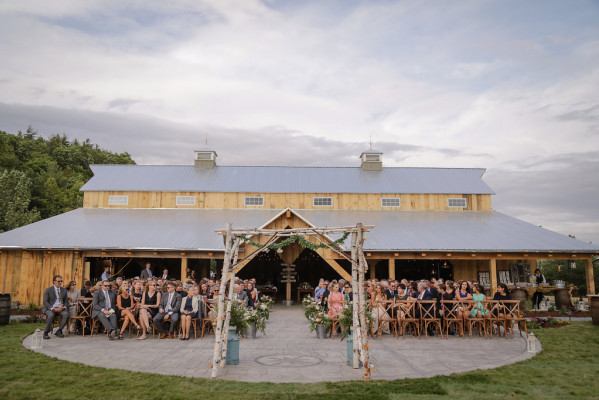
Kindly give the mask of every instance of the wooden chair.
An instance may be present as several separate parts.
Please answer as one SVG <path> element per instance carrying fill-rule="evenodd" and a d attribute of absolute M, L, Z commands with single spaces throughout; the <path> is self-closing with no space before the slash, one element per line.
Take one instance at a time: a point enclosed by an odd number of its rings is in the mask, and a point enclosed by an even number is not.
<path fill-rule="evenodd" d="M 392 331 L 394 336 L 397 337 L 397 327 L 398 321 L 396 317 L 395 310 L 396 305 L 394 300 L 386 300 L 377 302 L 377 308 L 373 311 L 377 313 L 378 326 L 377 334 L 381 339 L 383 328 L 383 324 L 388 323 Z"/>
<path fill-rule="evenodd" d="M 443 312 L 443 318 L 445 329 L 446 339 L 448 339 L 450 326 L 454 325 L 457 331 L 459 327 L 459 334 L 465 339 L 464 330 L 464 319 L 460 316 L 458 318 L 458 313 L 462 304 L 461 302 L 453 300 L 444 300 L 441 301 Z"/>
<path fill-rule="evenodd" d="M 504 305 L 499 301 L 495 300 L 488 300 L 487 303 L 489 312 L 485 316 L 486 324 L 486 328 L 488 331 L 488 338 L 492 339 L 494 329 L 497 325 L 499 328 L 499 337 L 501 334 L 501 328 L 503 325 L 504 331 L 504 336 L 506 331 L 506 313 Z M 503 313 L 503 316 L 499 315 Z"/>
<path fill-rule="evenodd" d="M 216 320 L 218 313 L 218 300 L 207 300 L 203 302 L 204 306 L 204 313 L 203 311 L 204 316 L 202 322 L 202 326 L 201 337 L 204 337 L 205 332 L 208 325 L 208 329 L 214 331 L 213 324 Z"/>
<path fill-rule="evenodd" d="M 438 330 L 440 336 L 443 337 L 442 330 L 441 320 L 437 314 L 437 300 L 418 300 L 417 303 L 419 308 L 420 318 L 422 329 L 425 334 L 425 338 L 429 337 L 428 336 L 428 329 L 432 324 L 432 327 L 436 329 L 435 332 Z"/>
<path fill-rule="evenodd" d="M 465 304 L 468 304 L 471 312 L 470 317 L 464 320 L 468 325 L 470 338 L 472 338 L 472 332 L 473 328 L 477 327 L 477 331 L 480 336 L 486 335 L 486 323 L 485 316 L 488 312 L 487 305 L 487 301 L 480 301 L 470 300 L 462 302 Z M 478 311 L 474 314 L 473 310 L 475 309 Z"/>
<path fill-rule="evenodd" d="M 416 301 L 401 300 L 403 301 L 397 301 L 396 303 L 398 310 L 397 312 L 399 329 L 402 336 L 405 337 L 406 327 L 412 326 L 414 330 L 417 334 L 419 338 L 421 337 L 420 326 L 420 320 L 417 315 L 416 310 Z"/>
<path fill-rule="evenodd" d="M 86 322 L 91 325 L 92 300 L 92 298 L 80 298 L 77 302 L 77 316 L 70 316 L 67 326 L 67 334 L 71 333 L 70 332 L 70 327 L 73 320 L 81 322 L 82 328 L 82 332 L 83 338 L 85 335 L 85 324 Z"/>
<path fill-rule="evenodd" d="M 523 317 L 520 313 L 520 300 L 505 300 L 501 302 L 504 306 L 504 310 L 506 311 L 506 328 L 509 324 L 512 339 L 513 337 L 514 322 L 518 327 L 520 335 L 522 337 L 522 326 L 528 339 L 527 324 L 526 325 L 527 319 Z M 507 330 L 506 332 L 506 338 L 507 336 Z"/>

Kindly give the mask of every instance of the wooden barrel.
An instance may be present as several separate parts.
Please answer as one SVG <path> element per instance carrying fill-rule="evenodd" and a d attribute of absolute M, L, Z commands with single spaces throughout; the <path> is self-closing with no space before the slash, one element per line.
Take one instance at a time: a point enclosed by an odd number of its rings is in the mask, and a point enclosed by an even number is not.
<path fill-rule="evenodd" d="M 588 298 L 589 298 L 590 306 L 590 310 L 593 324 L 598 325 L 599 325 L 599 295 L 589 295 Z"/>
<path fill-rule="evenodd" d="M 11 299 L 11 295 L 9 294 L 0 294 L 0 325 L 8 325 L 9 323 L 10 317 Z"/>
<path fill-rule="evenodd" d="M 565 306 L 569 308 L 572 306 L 571 301 L 569 290 L 570 289 L 554 289 L 555 297 L 556 310 L 561 310 L 563 306 Z"/>
<path fill-rule="evenodd" d="M 528 299 L 528 294 L 526 290 L 524 289 L 517 288 L 512 290 L 511 290 L 510 294 L 512 299 L 515 300 L 519 300 L 520 302 L 520 307 L 522 308 L 525 304 L 525 303 Z"/>

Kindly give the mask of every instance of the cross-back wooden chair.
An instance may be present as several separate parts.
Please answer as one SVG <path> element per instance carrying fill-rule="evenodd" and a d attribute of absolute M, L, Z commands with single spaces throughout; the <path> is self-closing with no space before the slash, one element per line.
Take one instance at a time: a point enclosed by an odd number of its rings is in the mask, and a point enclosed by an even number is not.
<path fill-rule="evenodd" d="M 456 331 L 465 339 L 464 330 L 464 319 L 460 316 L 458 318 L 458 313 L 463 304 L 459 301 L 453 300 L 442 300 L 441 302 L 443 310 L 443 319 L 445 327 L 445 331 L 446 339 L 448 339 L 450 327 L 454 324 Z"/>
<path fill-rule="evenodd" d="M 77 307 L 77 315 L 69 317 L 69 320 L 67 326 L 67 334 L 71 333 L 70 332 L 70 327 L 73 320 L 81 322 L 82 328 L 82 332 L 83 338 L 85 335 L 85 324 L 86 322 L 91 325 L 92 300 L 92 298 L 80 298 L 77 302 L 76 309 Z"/>
<path fill-rule="evenodd" d="M 501 334 L 501 327 L 505 328 L 504 329 L 504 336 L 506 331 L 506 311 L 504 310 L 504 306 L 500 301 L 494 300 L 488 300 L 487 304 L 489 312 L 485 316 L 486 323 L 486 327 L 488 332 L 488 338 L 491 339 L 492 338 L 495 327 L 498 327 L 498 331 L 499 337 Z"/>
<path fill-rule="evenodd" d="M 417 314 L 416 301 L 400 300 L 402 301 L 396 301 L 398 322 L 400 334 L 405 338 L 405 332 L 407 327 L 413 327 L 414 331 L 420 339 L 421 336 L 420 327 L 420 320 Z"/>
<path fill-rule="evenodd" d="M 486 338 L 486 322 L 485 315 L 489 312 L 487 306 L 489 301 L 481 300 L 470 300 L 462 302 L 469 305 L 470 311 L 470 316 L 464 321 L 468 324 L 469 335 L 472 339 L 472 332 L 474 328 L 475 328 L 481 338 L 484 334 Z"/>
<path fill-rule="evenodd" d="M 214 331 L 213 324 L 216 320 L 218 315 L 218 300 L 205 300 L 203 302 L 204 306 L 204 310 L 203 314 L 204 314 L 202 325 L 201 337 L 204 337 L 206 330 L 206 326 L 210 332 L 210 330 Z"/>
<path fill-rule="evenodd" d="M 398 321 L 396 317 L 395 309 L 396 305 L 395 300 L 385 300 L 381 301 L 377 301 L 377 309 L 372 311 L 377 313 L 378 324 L 378 328 L 376 333 L 381 339 L 383 331 L 383 324 L 388 322 L 391 331 L 392 331 L 394 336 L 397 337 L 397 329 Z"/>
<path fill-rule="evenodd" d="M 523 327 L 527 338 L 528 336 L 526 318 L 520 314 L 520 300 L 502 300 L 506 314 L 506 326 L 510 325 L 509 326 L 511 333 L 512 339 L 513 337 L 514 322 L 518 327 L 520 336 L 522 336 L 522 329 Z M 507 338 L 507 332 L 506 335 Z"/>
<path fill-rule="evenodd" d="M 429 337 L 428 336 L 428 328 L 432 326 L 435 330 L 436 333 L 438 329 L 440 337 L 443 338 L 441 320 L 437 314 L 437 300 L 418 300 L 417 303 L 419 308 L 420 318 L 422 326 L 422 329 L 425 334 L 425 338 Z"/>

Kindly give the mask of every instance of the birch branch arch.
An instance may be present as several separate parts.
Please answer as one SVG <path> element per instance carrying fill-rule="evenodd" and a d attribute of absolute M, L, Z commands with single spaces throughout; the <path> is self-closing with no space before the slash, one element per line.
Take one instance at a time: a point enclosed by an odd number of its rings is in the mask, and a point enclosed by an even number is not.
<path fill-rule="evenodd" d="M 314 238 L 351 263 L 352 267 L 352 290 L 354 294 L 353 315 L 353 330 L 354 334 L 353 349 L 353 368 L 357 369 L 361 361 L 364 367 L 364 379 L 369 380 L 373 369 L 369 361 L 368 327 L 366 317 L 366 300 L 364 290 L 364 278 L 368 265 L 364 256 L 363 246 L 365 238 L 364 233 L 374 228 L 374 226 L 367 226 L 359 223 L 354 226 L 336 227 L 322 227 L 279 229 L 233 229 L 231 223 L 227 223 L 225 230 L 215 230 L 216 234 L 224 235 L 225 249 L 218 301 L 218 314 L 216 320 L 214 352 L 211 366 L 212 370 L 212 378 L 216 378 L 218 374 L 218 369 L 224 367 L 226 358 L 228 323 L 230 319 L 233 289 L 235 275 L 240 265 L 244 265 L 251 261 L 255 256 L 266 249 L 280 238 L 300 235 Z M 241 260 L 238 260 L 239 246 L 247 237 L 262 235 L 269 237 L 266 243 Z M 331 234 L 347 234 L 351 234 L 351 257 L 347 256 L 336 244 L 332 244 L 326 235 Z M 228 298 L 225 303 L 225 287 L 230 280 L 230 288 Z"/>

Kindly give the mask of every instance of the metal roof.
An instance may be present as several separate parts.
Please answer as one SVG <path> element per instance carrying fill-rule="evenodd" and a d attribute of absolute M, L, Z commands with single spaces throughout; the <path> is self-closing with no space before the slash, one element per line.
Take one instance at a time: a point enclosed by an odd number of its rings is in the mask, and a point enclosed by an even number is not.
<path fill-rule="evenodd" d="M 234 228 L 259 228 L 285 210 L 161 209 L 90 209 L 76 210 L 0 234 L 0 248 L 105 249 L 212 250 L 224 250 L 223 238 L 213 230 L 224 228 L 227 222 L 231 222 Z M 361 222 L 376 227 L 366 235 L 365 249 L 369 251 L 454 251 L 532 252 L 543 251 L 593 253 L 599 251 L 599 247 L 553 232 L 494 211 L 355 211 L 333 210 L 291 210 L 313 225 L 321 227 L 349 226 Z"/>
<path fill-rule="evenodd" d="M 197 168 L 193 166 L 143 165 L 91 165 L 94 175 L 80 190 L 85 191 L 181 191 L 275 193 L 405 193 L 428 194 L 494 194 L 493 190 L 481 179 L 486 169 L 414 168 L 387 167 L 380 171 L 365 171 L 358 167 L 283 167 L 261 166 L 217 166 L 212 169 Z"/>

